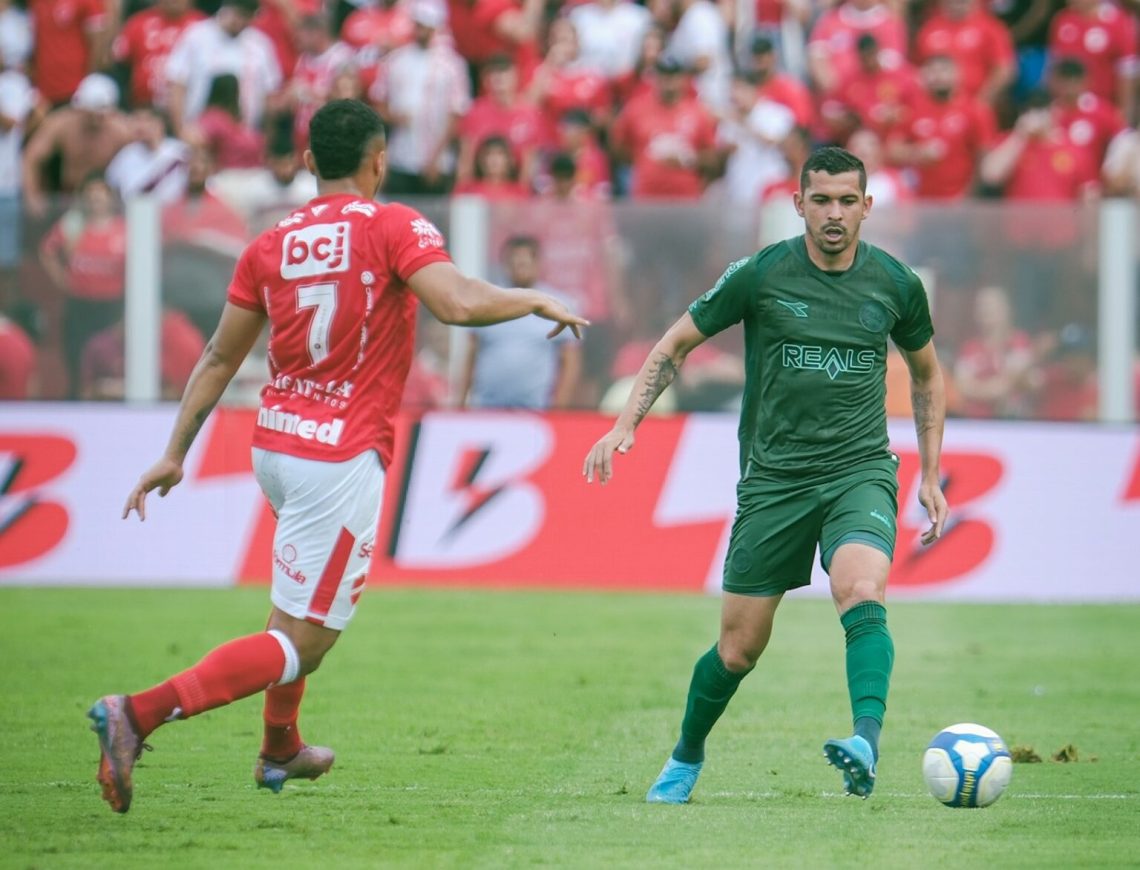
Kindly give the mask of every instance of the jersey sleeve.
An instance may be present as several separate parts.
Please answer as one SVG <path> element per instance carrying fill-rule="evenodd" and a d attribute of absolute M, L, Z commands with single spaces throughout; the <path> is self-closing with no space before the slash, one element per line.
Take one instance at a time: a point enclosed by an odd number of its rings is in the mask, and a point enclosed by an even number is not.
<path fill-rule="evenodd" d="M 404 283 L 418 270 L 432 263 L 450 261 L 450 257 L 446 250 L 444 237 L 435 225 L 412 208 L 399 204 L 390 204 L 387 208 L 387 220 L 384 228 L 388 262 L 393 273 Z"/>
<path fill-rule="evenodd" d="M 240 307 L 255 311 L 265 311 L 264 301 L 258 292 L 258 286 L 256 264 L 256 242 L 247 247 L 240 257 L 227 292 L 227 301 Z"/>
<path fill-rule="evenodd" d="M 901 273 L 895 278 L 902 294 L 901 315 L 891 332 L 891 337 L 899 348 L 906 351 L 916 351 L 927 345 L 934 333 L 927 295 L 921 280 L 916 273 L 900 264 L 898 268 Z"/>
<path fill-rule="evenodd" d="M 698 329 L 708 338 L 743 320 L 751 305 L 756 284 L 755 257 L 747 257 L 731 263 L 712 288 L 706 292 L 689 306 L 688 311 Z"/>

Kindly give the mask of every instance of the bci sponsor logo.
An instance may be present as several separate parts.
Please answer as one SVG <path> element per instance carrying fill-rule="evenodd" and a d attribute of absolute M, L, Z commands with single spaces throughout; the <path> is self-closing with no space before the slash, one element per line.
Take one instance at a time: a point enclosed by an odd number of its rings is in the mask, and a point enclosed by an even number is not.
<path fill-rule="evenodd" d="M 350 264 L 350 223 L 345 221 L 335 223 L 317 224 L 290 231 L 284 237 L 282 250 L 281 277 L 289 280 L 348 271 Z"/>
<path fill-rule="evenodd" d="M 262 408 L 258 410 L 257 426 L 310 441 L 315 440 L 323 444 L 337 445 L 343 431 L 344 421 L 338 418 L 323 422 L 303 417 L 298 414 L 284 411 L 277 408 Z"/>

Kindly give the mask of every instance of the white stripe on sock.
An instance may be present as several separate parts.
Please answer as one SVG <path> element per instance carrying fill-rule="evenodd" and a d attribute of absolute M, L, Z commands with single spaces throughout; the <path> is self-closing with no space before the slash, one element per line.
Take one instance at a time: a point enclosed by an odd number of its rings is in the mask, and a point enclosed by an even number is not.
<path fill-rule="evenodd" d="M 297 652 L 289 637 L 284 633 L 278 630 L 269 630 L 268 633 L 276 639 L 280 645 L 285 657 L 285 663 L 282 675 L 276 684 L 281 685 L 290 683 L 297 679 L 300 669 L 300 660 Z"/>

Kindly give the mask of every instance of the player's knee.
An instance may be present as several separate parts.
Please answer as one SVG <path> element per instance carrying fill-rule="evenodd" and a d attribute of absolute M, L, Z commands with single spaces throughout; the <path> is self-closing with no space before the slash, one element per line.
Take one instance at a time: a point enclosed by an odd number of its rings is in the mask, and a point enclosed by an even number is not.
<path fill-rule="evenodd" d="M 866 602 L 873 602 L 884 603 L 884 591 L 879 583 L 872 581 L 863 581 L 854 583 L 842 590 L 835 590 L 834 598 L 837 609 L 840 615 L 858 604 Z"/>
<path fill-rule="evenodd" d="M 751 670 L 755 665 L 763 651 L 763 647 L 748 646 L 722 640 L 718 646 L 718 653 L 726 669 L 732 673 L 742 674 Z"/>

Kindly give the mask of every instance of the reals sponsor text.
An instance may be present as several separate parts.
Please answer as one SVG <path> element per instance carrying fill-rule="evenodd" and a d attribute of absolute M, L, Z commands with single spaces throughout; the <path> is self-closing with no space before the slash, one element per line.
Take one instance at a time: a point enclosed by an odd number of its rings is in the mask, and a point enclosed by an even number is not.
<path fill-rule="evenodd" d="M 347 271 L 350 265 L 350 223 L 345 221 L 335 223 L 317 224 L 290 231 L 284 237 L 282 246 L 281 277 L 288 280 L 318 276 Z"/>

